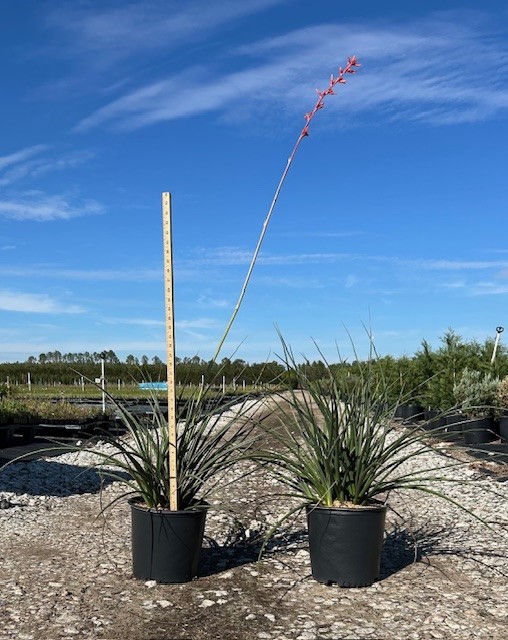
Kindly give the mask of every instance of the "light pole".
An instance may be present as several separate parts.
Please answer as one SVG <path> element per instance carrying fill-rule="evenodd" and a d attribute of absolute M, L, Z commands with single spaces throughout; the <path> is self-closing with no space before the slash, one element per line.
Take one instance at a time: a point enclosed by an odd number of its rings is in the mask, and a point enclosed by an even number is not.
<path fill-rule="evenodd" d="M 497 349 L 501 334 L 504 330 L 505 329 L 501 326 L 497 326 L 499 327 L 496 327 L 496 337 L 494 345 L 493 352 L 491 360 L 491 364 L 493 364 L 495 360 L 496 356 Z"/>

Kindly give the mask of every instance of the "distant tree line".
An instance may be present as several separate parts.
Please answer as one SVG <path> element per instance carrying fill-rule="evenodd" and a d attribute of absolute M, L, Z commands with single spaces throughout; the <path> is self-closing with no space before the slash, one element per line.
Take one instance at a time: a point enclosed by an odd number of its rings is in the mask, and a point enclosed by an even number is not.
<path fill-rule="evenodd" d="M 426 340 L 422 340 L 421 347 L 414 355 L 397 357 L 389 356 L 377 357 L 377 369 L 390 388 L 394 399 L 415 389 L 414 397 L 425 405 L 440 406 L 451 404 L 454 385 L 466 368 L 492 374 L 500 379 L 508 375 L 508 351 L 502 341 L 498 344 L 496 357 L 493 363 L 494 340 L 488 339 L 482 343 L 474 340 L 465 341 L 451 329 L 443 335 L 437 348 L 432 348 Z M 167 379 L 166 364 L 156 356 L 150 359 L 144 354 L 140 359 L 130 354 L 122 363 L 113 351 L 74 353 L 63 354 L 56 351 L 33 356 L 22 362 L 0 364 L 0 383 L 26 384 L 29 374 L 32 384 L 80 384 L 82 378 L 93 380 L 101 375 L 101 355 L 105 362 L 105 376 L 108 384 L 113 385 L 119 380 L 126 384 L 140 382 L 144 380 L 163 381 Z M 291 378 L 282 362 L 248 363 L 241 359 L 223 359 L 219 362 L 206 361 L 197 356 L 176 359 L 176 380 L 179 385 L 190 384 L 213 383 L 220 385 L 223 378 L 230 384 L 242 385 L 244 380 L 247 385 L 277 383 L 292 384 Z M 353 378 L 361 374 L 361 363 L 353 360 L 332 364 L 330 368 L 334 375 Z M 328 375 L 326 365 L 320 360 L 302 362 L 300 366 L 311 380 L 323 379 Z"/>
<path fill-rule="evenodd" d="M 30 365 L 39 364 L 95 364 L 100 363 L 103 358 L 106 363 L 117 364 L 122 363 L 113 350 L 99 352 L 62 353 L 57 350 L 52 352 L 41 353 L 38 357 L 34 356 L 27 357 L 26 364 Z M 126 364 L 135 365 L 147 365 L 151 362 L 148 356 L 144 355 L 139 359 L 132 355 L 128 355 L 125 361 Z M 152 358 L 152 364 L 161 364 L 161 359 L 156 356 Z"/>
<path fill-rule="evenodd" d="M 157 355 L 149 359 L 145 354 L 139 358 L 129 354 L 123 363 L 112 350 L 103 352 L 63 353 L 57 351 L 42 353 L 37 357 L 31 356 L 24 362 L 6 363 L 0 364 L 0 383 L 8 381 L 12 385 L 26 384 L 29 376 L 32 384 L 50 385 L 55 384 L 81 384 L 83 379 L 93 381 L 101 375 L 101 361 L 105 361 L 105 378 L 109 384 L 116 384 L 119 379 L 126 384 L 144 381 L 163 381 L 167 379 L 166 365 Z M 280 362 L 256 363 L 252 364 L 240 359 L 231 360 L 226 358 L 219 362 L 206 361 L 197 356 L 175 359 L 176 379 L 179 384 L 198 384 L 215 382 L 219 385 L 224 377 L 228 384 L 235 383 L 241 386 L 244 381 L 249 385 L 260 383 L 266 384 L 279 381 L 286 369 Z"/>

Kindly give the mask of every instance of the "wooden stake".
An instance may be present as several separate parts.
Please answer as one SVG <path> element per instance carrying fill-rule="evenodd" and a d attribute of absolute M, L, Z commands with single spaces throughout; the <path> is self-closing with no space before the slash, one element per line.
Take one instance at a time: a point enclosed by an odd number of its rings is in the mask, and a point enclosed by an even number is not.
<path fill-rule="evenodd" d="M 168 409 L 169 464 L 169 485 L 168 490 L 171 510 L 178 510 L 177 445 L 176 391 L 175 386 L 175 346 L 173 277 L 171 214 L 171 194 L 165 191 L 162 196 L 163 230 L 164 262 L 165 304 L 166 332 L 167 374 Z"/>

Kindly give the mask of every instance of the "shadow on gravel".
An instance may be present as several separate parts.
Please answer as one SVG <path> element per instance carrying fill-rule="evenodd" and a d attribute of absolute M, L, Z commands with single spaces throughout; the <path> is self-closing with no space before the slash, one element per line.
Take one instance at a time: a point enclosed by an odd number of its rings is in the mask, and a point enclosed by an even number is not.
<path fill-rule="evenodd" d="M 198 575 L 202 577 L 214 575 L 233 568 L 257 562 L 263 542 L 262 536 L 257 536 L 253 539 L 246 539 L 240 535 L 236 539 L 227 541 L 224 545 L 218 545 L 213 539 L 205 538 L 205 540 L 210 546 L 202 549 Z M 301 548 L 308 549 L 308 539 L 306 530 L 301 530 L 294 532 L 284 532 L 273 537 L 265 548 L 263 557 L 272 557 L 276 554 L 278 560 L 283 561 L 285 552 L 289 554 L 294 552 Z"/>
<path fill-rule="evenodd" d="M 27 494 L 35 496 L 44 496 L 65 497 L 87 493 L 98 493 L 101 488 L 110 485 L 112 480 L 106 477 L 102 479 L 96 470 L 64 463 L 53 462 L 46 460 L 33 460 L 29 461 L 19 461 L 11 465 L 0 468 L 0 492 L 11 492 L 19 494 Z"/>
<path fill-rule="evenodd" d="M 210 576 L 221 573 L 230 569 L 257 562 L 257 554 L 254 549 L 219 546 L 212 547 L 204 547 L 201 552 L 200 563 L 198 571 L 198 577 L 203 577 Z"/>
<path fill-rule="evenodd" d="M 411 534 L 405 529 L 395 526 L 391 531 L 387 532 L 382 551 L 380 573 L 380 580 L 383 580 L 400 571 L 406 567 L 420 560 L 422 556 L 422 552 L 431 550 L 432 546 L 431 539 L 427 540 L 422 547 L 416 540 L 415 534 Z"/>
<path fill-rule="evenodd" d="M 433 557 L 448 556 L 455 556 L 468 559 L 481 565 L 489 566 L 492 571 L 508 576 L 506 572 L 498 569 L 487 562 L 487 558 L 506 559 L 508 554 L 486 549 L 472 549 L 467 545 L 467 541 L 457 539 L 454 531 L 448 527 L 436 528 L 423 527 L 410 531 L 397 525 L 387 533 L 384 544 L 381 559 L 380 580 L 383 580 L 400 571 L 406 567 L 417 562 L 428 561 Z"/>

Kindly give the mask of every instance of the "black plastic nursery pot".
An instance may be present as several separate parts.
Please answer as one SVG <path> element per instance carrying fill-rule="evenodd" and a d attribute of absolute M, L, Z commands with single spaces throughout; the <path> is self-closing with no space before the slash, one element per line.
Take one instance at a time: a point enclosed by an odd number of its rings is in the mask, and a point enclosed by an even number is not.
<path fill-rule="evenodd" d="M 499 434 L 502 442 L 508 442 L 508 416 L 503 416 L 500 418 L 499 425 Z"/>
<path fill-rule="evenodd" d="M 154 580 L 161 583 L 184 583 L 192 580 L 197 574 L 203 540 L 206 515 L 206 507 L 177 511 L 150 509 L 142 506 L 138 497 L 130 500 L 132 523 L 132 564 L 134 577 L 146 580 Z"/>
<path fill-rule="evenodd" d="M 397 405 L 395 409 L 394 416 L 395 419 L 402 419 L 405 409 L 405 405 Z"/>
<path fill-rule="evenodd" d="M 494 421 L 493 417 L 486 417 L 469 420 L 463 424 L 463 432 L 465 443 L 469 445 L 482 444 L 491 442 L 496 439 L 496 435 L 494 431 Z"/>
<path fill-rule="evenodd" d="M 381 555 L 383 543 L 386 511 L 387 507 L 381 503 L 365 507 L 324 507 L 313 505 L 307 505 L 307 518 L 312 575 L 317 581 L 328 584 L 336 583 L 339 587 L 364 587 L 372 585 L 379 576 Z"/>
<path fill-rule="evenodd" d="M 446 419 L 444 416 L 442 411 L 435 409 L 424 410 L 424 418 L 425 422 L 423 426 L 426 430 L 433 430 L 442 429 L 446 424 Z"/>
<path fill-rule="evenodd" d="M 442 432 L 440 436 L 442 440 L 452 442 L 461 440 L 463 436 L 463 425 L 466 418 L 465 414 L 450 414 L 446 416 L 445 421 L 445 425 Z"/>
<path fill-rule="evenodd" d="M 402 416 L 404 423 L 411 423 L 416 422 L 423 419 L 424 415 L 424 411 L 422 406 L 414 403 L 403 405 Z"/>

